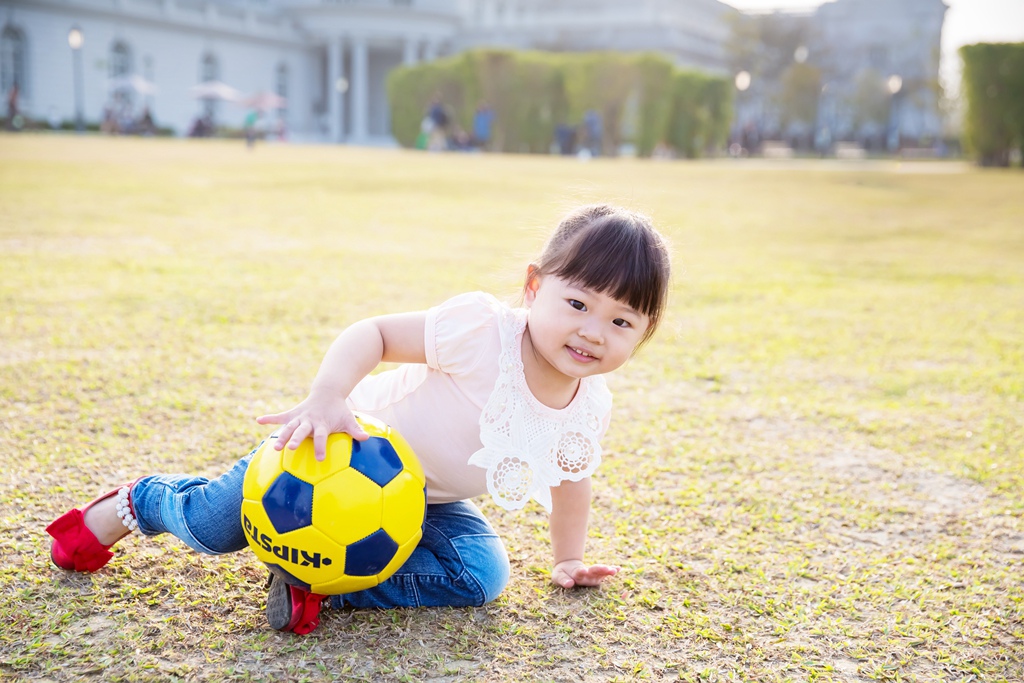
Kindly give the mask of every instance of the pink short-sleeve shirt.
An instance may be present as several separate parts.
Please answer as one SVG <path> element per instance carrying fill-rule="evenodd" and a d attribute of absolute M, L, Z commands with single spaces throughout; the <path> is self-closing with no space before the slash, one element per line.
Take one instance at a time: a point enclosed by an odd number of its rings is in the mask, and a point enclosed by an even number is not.
<path fill-rule="evenodd" d="M 498 359 L 501 349 L 499 326 L 504 306 L 491 295 L 475 292 L 457 296 L 427 311 L 424 339 L 427 365 L 409 364 L 364 378 L 350 394 L 349 403 L 353 410 L 371 415 L 395 427 L 409 443 L 420 459 L 426 475 L 429 502 L 436 503 L 468 499 L 487 492 L 486 471 L 468 463 L 470 455 L 482 448 L 479 419 L 498 378 Z"/>

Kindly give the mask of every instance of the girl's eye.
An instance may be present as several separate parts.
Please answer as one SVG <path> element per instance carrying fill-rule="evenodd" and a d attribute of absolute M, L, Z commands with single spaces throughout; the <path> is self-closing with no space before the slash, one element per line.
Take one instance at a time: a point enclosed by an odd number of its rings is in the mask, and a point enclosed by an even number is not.
<path fill-rule="evenodd" d="M 575 309 L 579 311 L 585 311 L 587 307 L 583 303 L 577 300 L 573 299 L 569 299 L 568 301 L 571 306 Z"/>
<path fill-rule="evenodd" d="M 622 328 L 627 328 L 631 327 L 631 323 L 621 318 L 616 318 L 618 319 L 613 320 L 613 324 Z"/>

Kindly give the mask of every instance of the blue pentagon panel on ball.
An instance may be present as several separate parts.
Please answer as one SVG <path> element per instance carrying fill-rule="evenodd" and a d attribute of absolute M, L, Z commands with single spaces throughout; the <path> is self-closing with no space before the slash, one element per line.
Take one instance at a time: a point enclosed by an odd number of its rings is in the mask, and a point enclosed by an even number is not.
<path fill-rule="evenodd" d="M 345 566 L 345 574 L 352 576 L 370 576 L 378 574 L 389 564 L 399 546 L 387 533 L 381 529 L 369 536 L 349 545 L 346 551 Z"/>
<path fill-rule="evenodd" d="M 353 441 L 351 454 L 350 467 L 358 471 L 382 488 L 403 470 L 403 463 L 392 444 L 386 438 L 372 437 L 364 442 Z"/>
<path fill-rule="evenodd" d="M 270 486 L 262 498 L 262 502 L 267 515 L 277 532 L 282 534 L 309 526 L 312 522 L 314 486 L 287 472 L 282 472 Z"/>

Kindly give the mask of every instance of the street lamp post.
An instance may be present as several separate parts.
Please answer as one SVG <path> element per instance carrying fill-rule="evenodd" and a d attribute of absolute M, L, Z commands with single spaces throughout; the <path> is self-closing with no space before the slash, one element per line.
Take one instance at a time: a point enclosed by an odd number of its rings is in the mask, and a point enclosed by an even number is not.
<path fill-rule="evenodd" d="M 83 95 L 83 76 L 81 50 L 84 43 L 84 37 L 82 31 L 76 27 L 72 27 L 68 34 L 68 42 L 73 54 L 73 61 L 75 88 L 75 123 L 76 131 L 80 132 L 84 132 Z"/>
<path fill-rule="evenodd" d="M 891 97 L 890 106 L 890 121 L 887 145 L 890 152 L 895 152 L 899 147 L 901 128 L 898 105 L 899 103 L 898 96 L 902 89 L 903 85 L 903 80 L 901 76 L 894 74 L 887 79 L 886 86 Z"/>
<path fill-rule="evenodd" d="M 828 83 L 822 85 L 818 98 L 818 106 L 816 114 L 814 145 L 820 156 L 824 157 L 831 152 L 832 142 L 832 135 L 834 124 L 834 112 L 832 107 L 831 92 Z"/>
<path fill-rule="evenodd" d="M 742 117 L 742 106 L 744 102 L 744 94 L 750 87 L 752 80 L 751 74 L 748 71 L 744 70 L 737 73 L 734 79 L 734 84 L 737 91 L 737 113 L 736 117 L 737 125 L 737 140 L 734 144 L 738 145 L 739 149 L 734 152 L 736 156 L 743 154 L 746 140 L 745 129 Z M 729 149 L 732 152 L 735 150 Z"/>
<path fill-rule="evenodd" d="M 338 127 L 338 131 L 332 142 L 339 143 L 343 142 L 346 136 L 345 132 L 346 126 L 346 109 L 347 93 L 350 85 L 348 79 L 343 76 L 339 76 L 334 83 L 335 100 L 338 104 L 338 111 L 335 117 L 336 124 Z"/>

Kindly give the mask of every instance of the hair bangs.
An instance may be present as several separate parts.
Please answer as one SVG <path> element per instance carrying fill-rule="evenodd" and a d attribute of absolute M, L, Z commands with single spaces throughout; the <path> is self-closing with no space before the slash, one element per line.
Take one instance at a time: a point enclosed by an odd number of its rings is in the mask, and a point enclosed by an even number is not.
<path fill-rule="evenodd" d="M 621 301 L 656 322 L 660 315 L 667 286 L 663 247 L 654 243 L 648 231 L 637 229 L 627 217 L 612 215 L 596 220 L 590 229 L 576 234 L 565 247 L 559 264 L 554 264 L 552 272 L 558 276 Z"/>

